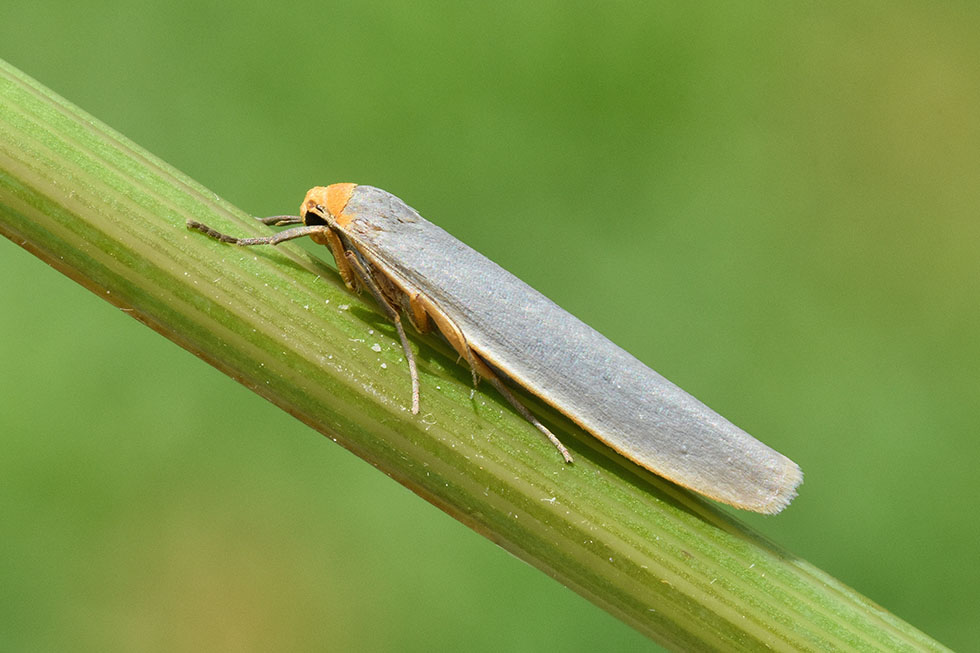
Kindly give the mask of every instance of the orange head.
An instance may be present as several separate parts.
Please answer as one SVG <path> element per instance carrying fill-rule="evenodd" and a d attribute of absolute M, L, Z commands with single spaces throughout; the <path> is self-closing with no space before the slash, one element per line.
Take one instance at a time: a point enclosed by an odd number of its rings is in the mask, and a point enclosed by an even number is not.
<path fill-rule="evenodd" d="M 339 223 L 343 222 L 341 216 L 357 185 L 353 183 L 338 183 L 323 187 L 314 187 L 308 191 L 300 208 L 300 215 L 306 225 L 323 224 L 327 214 Z"/>

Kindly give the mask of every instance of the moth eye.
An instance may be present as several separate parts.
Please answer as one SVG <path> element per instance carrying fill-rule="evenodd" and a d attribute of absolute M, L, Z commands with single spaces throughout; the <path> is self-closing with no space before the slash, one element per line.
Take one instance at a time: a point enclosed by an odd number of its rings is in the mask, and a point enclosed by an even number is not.
<path fill-rule="evenodd" d="M 327 225 L 326 221 L 323 217 L 323 214 L 319 211 L 320 207 L 319 206 L 314 209 L 307 212 L 304 217 L 304 221 L 307 226 L 320 225 Z"/>

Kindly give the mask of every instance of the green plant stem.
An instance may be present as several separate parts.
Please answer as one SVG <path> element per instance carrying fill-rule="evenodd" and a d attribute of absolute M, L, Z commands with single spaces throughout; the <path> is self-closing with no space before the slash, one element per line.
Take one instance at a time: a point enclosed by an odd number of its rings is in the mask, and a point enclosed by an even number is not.
<path fill-rule="evenodd" d="M 366 460 L 435 505 L 662 644 L 684 650 L 943 650 L 942 646 L 822 572 L 771 545 L 705 501 L 619 458 L 555 413 L 530 400 L 531 406 L 571 449 L 577 463 L 564 466 L 553 447 L 485 385 L 473 391 L 469 373 L 437 339 L 412 337 L 421 375 L 422 415 L 412 416 L 406 365 L 394 331 L 371 304 L 346 292 L 335 272 L 291 243 L 278 248 L 240 249 L 186 230 L 188 217 L 230 233 L 262 235 L 268 231 L 247 215 L 3 62 L 0 66 L 0 232 L 57 269 Z"/>

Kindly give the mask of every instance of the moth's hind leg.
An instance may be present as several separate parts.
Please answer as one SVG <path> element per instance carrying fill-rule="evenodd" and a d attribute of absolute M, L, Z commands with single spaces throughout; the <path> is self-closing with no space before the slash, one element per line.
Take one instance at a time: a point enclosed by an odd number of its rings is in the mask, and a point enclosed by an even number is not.
<path fill-rule="evenodd" d="M 526 408 L 511 392 L 495 374 L 491 373 L 490 377 L 485 377 L 508 401 L 521 415 L 547 437 L 552 444 L 556 447 L 562 456 L 566 463 L 572 463 L 573 459 L 570 453 L 560 440 L 546 427 L 539 421 L 537 417 Z"/>
<path fill-rule="evenodd" d="M 478 354 L 471 349 L 463 333 L 453 321 L 440 310 L 425 295 L 419 295 L 412 299 L 432 320 L 450 344 L 469 364 L 476 385 L 480 377 L 487 379 L 514 408 L 523 417 L 548 438 L 548 440 L 558 449 L 567 464 L 574 460 L 568 450 L 550 430 L 518 400 L 486 362 L 481 359 Z"/>

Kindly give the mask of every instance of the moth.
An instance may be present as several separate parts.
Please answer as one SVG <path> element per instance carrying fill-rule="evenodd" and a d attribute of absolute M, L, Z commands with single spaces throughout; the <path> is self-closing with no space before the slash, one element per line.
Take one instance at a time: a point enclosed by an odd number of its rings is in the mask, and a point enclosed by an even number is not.
<path fill-rule="evenodd" d="M 797 464 L 743 431 L 516 277 L 431 222 L 394 195 L 372 186 L 343 183 L 310 189 L 297 216 L 274 216 L 261 221 L 274 226 L 299 225 L 266 237 L 236 239 L 193 220 L 186 225 L 217 240 L 242 246 L 274 245 L 305 236 L 330 249 L 344 283 L 351 291 L 370 293 L 397 330 L 408 363 L 412 389 L 412 413 L 419 412 L 419 384 L 416 364 L 402 323 L 402 315 L 421 333 L 438 330 L 468 364 L 475 378 L 487 379 L 523 417 L 543 433 L 569 463 L 573 460 L 565 445 L 510 392 L 502 376 L 548 403 L 611 448 L 641 466 L 684 487 L 734 507 L 770 514 L 778 513 L 792 501 L 803 475 Z"/>

